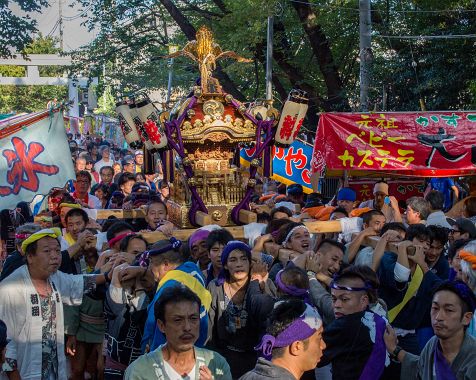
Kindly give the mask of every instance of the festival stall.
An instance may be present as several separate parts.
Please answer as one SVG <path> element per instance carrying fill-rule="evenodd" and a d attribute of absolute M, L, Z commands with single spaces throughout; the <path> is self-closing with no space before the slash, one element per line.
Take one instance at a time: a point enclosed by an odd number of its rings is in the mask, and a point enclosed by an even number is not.
<path fill-rule="evenodd" d="M 393 194 L 398 198 L 406 199 L 413 195 L 421 195 L 425 189 L 422 178 L 439 177 L 470 176 L 476 174 L 476 134 L 472 131 L 476 124 L 476 112 L 443 112 L 375 113 L 323 113 L 320 117 L 313 154 L 311 172 L 322 177 L 343 176 L 344 172 L 350 179 L 349 183 L 357 190 L 361 200 L 371 197 L 369 183 L 377 178 L 388 178 L 394 188 Z M 369 180 L 354 177 L 371 177 L 375 179 Z"/>

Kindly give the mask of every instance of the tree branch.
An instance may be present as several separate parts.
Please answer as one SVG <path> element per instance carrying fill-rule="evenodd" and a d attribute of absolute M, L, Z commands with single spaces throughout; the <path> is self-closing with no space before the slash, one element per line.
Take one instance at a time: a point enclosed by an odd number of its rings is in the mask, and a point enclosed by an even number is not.
<path fill-rule="evenodd" d="M 334 62 L 333 55 L 327 38 L 321 27 L 317 22 L 318 16 L 311 7 L 308 0 L 304 0 L 300 2 L 293 2 L 292 4 L 297 13 L 310 42 L 311 47 L 315 55 L 327 89 L 328 102 L 331 107 L 342 110 L 346 110 L 350 109 L 348 102 L 343 96 L 343 88 L 341 79 L 336 65 Z"/>
<path fill-rule="evenodd" d="M 171 0 L 160 0 L 160 1 L 178 25 L 189 41 L 193 40 L 195 39 L 196 31 L 194 27 L 176 6 Z M 220 82 L 226 92 L 230 94 L 234 97 L 240 100 L 244 100 L 244 95 L 236 86 L 228 75 L 223 69 L 220 64 L 216 64 L 215 76 Z"/>

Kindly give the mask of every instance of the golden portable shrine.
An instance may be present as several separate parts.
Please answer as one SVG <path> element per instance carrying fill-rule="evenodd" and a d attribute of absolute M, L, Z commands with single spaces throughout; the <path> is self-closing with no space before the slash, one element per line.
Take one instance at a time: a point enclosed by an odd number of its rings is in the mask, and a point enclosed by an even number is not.
<path fill-rule="evenodd" d="M 160 155 L 165 178 L 170 182 L 170 199 L 167 203 L 170 221 L 182 228 L 207 224 L 232 225 L 251 221 L 247 212 L 256 181 L 257 169 L 261 168 L 265 177 L 270 176 L 271 150 L 273 144 L 290 145 L 297 135 L 307 110 L 307 99 L 300 93 L 293 92 L 285 105 L 282 117 L 278 120 L 279 113 L 270 103 L 264 104 L 253 103 L 247 107 L 232 96 L 224 92 L 219 82 L 213 75 L 217 60 L 227 57 L 242 62 L 251 62 L 230 51 L 223 51 L 214 41 L 211 31 L 202 26 L 197 32 L 196 40 L 187 43 L 183 49 L 167 57 L 186 56 L 198 64 L 200 75 L 199 84 L 193 87 L 191 95 L 175 105 L 172 111 L 159 113 L 147 96 L 140 95 L 133 99 L 119 102 L 116 109 L 126 141 L 133 148 L 144 147 L 146 157 L 156 153 Z M 243 144 L 254 144 L 255 152 L 249 168 L 240 168 L 231 164 L 233 157 Z"/>

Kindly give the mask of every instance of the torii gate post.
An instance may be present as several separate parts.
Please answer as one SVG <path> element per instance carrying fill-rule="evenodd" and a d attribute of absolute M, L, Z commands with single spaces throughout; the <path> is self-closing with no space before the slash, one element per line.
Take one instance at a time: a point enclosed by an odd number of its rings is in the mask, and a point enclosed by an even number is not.
<path fill-rule="evenodd" d="M 25 60 L 19 53 L 16 58 L 6 59 L 0 59 L 0 65 L 22 66 L 26 66 L 27 70 L 27 77 L 4 77 L 0 76 L 0 85 L 45 85 L 68 86 L 68 94 L 69 100 L 73 102 L 68 112 L 69 117 L 79 117 L 79 105 L 80 101 L 78 93 L 78 88 L 88 88 L 88 85 L 98 85 L 98 77 L 92 78 L 90 83 L 90 78 L 84 77 L 70 78 L 65 76 L 59 77 L 40 77 L 39 74 L 38 66 L 71 66 L 71 57 L 67 56 L 61 56 L 53 54 L 30 54 Z M 88 109 L 96 108 L 95 99 L 88 99 Z"/>

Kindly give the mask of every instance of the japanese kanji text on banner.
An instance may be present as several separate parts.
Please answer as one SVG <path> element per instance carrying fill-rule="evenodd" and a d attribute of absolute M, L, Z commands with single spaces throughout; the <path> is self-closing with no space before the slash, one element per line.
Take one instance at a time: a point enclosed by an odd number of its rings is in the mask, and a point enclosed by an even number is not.
<path fill-rule="evenodd" d="M 0 124 L 0 209 L 10 209 L 15 208 L 17 203 L 21 201 L 30 202 L 36 194 L 47 194 L 52 187 L 63 187 L 68 180 L 75 178 L 71 155 L 67 141 L 62 112 L 58 111 L 55 112 L 47 111 L 22 117 L 9 122 L 8 119 Z"/>
<path fill-rule="evenodd" d="M 448 176 L 476 174 L 476 112 L 423 112 L 421 113 L 327 113 L 320 116 L 313 156 L 312 172 L 320 172 L 325 168 L 341 170 L 375 170 L 392 172 L 396 174 L 430 176 Z"/>
<path fill-rule="evenodd" d="M 302 185 L 305 193 L 312 193 L 312 189 L 310 175 L 310 163 L 312 155 L 312 145 L 306 143 L 297 139 L 288 147 L 273 147 L 272 154 L 272 174 L 271 178 L 279 181 L 287 185 L 295 183 Z M 248 149 L 241 149 L 240 154 L 240 164 L 248 167 L 254 152 L 255 147 Z"/>

